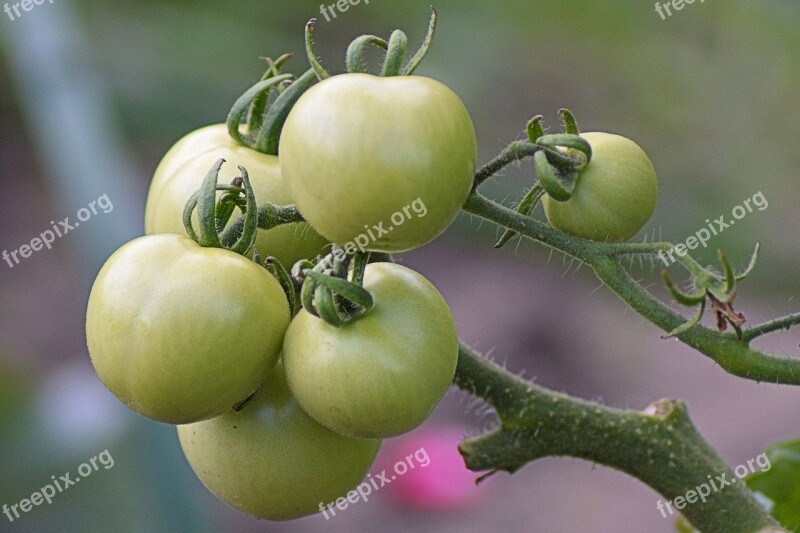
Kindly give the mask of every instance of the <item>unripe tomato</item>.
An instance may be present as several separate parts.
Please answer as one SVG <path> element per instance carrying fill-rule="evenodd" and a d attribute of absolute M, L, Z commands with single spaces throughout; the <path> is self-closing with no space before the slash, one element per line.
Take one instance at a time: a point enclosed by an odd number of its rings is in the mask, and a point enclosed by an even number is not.
<path fill-rule="evenodd" d="M 126 244 L 112 255 L 99 272 L 89 298 L 86 322 L 88 348 L 96 372 L 107 388 L 132 410 L 155 420 L 176 424 L 198 421 L 218 415 L 242 400 L 255 390 L 278 360 L 282 341 L 290 319 L 288 303 L 279 283 L 261 266 L 228 250 L 201 247 L 187 237 L 166 234 L 138 238 Z"/>
<path fill-rule="evenodd" d="M 194 471 L 206 487 L 221 500 L 250 515 L 271 520 L 287 520 L 318 512 L 320 508 L 344 496 L 364 478 L 374 460 L 380 445 L 380 440 L 354 439 L 340 435 L 321 426 L 304 413 L 287 387 L 282 365 L 278 365 L 253 399 L 239 412 L 232 410 L 214 419 L 176 428 L 185 455 Z"/>
<path fill-rule="evenodd" d="M 342 434 L 363 438 L 381 438 L 402 434 L 421 424 L 429 415 L 452 382 L 457 362 L 458 340 L 454 320 L 448 306 L 434 286 L 419 274 L 405 267 L 389 263 L 373 263 L 366 267 L 364 286 L 374 297 L 375 307 L 361 318 L 340 328 L 333 327 L 303 310 L 293 320 L 285 337 L 283 358 L 290 388 L 305 411 L 319 423 Z"/>
<path fill-rule="evenodd" d="M 459 97 L 439 81 L 417 76 L 380 77 L 354 73 L 330 77 L 309 89 L 293 107 L 283 128 L 280 144 L 280 165 L 299 210 L 317 232 L 334 242 L 344 244 L 374 228 L 367 249 L 386 252 L 406 251 L 424 245 L 442 233 L 455 218 L 470 191 L 476 163 L 476 137 L 470 117 Z M 410 211 L 409 207 L 416 201 L 427 210 Z"/>
<path fill-rule="evenodd" d="M 591 146 L 593 155 L 590 162 L 578 177 L 574 194 L 568 201 L 558 202 L 546 194 L 542 200 L 546 216 L 552 226 L 577 236 L 598 241 L 626 241 L 641 230 L 650 218 L 655 208 L 658 194 L 658 187 L 655 169 L 647 155 L 636 143 L 622 136 L 601 132 L 581 133 Z"/>
<path fill-rule="evenodd" d="M 261 153 L 238 144 L 228 135 L 226 125 L 217 124 L 202 128 L 190 133 L 177 142 L 165 155 L 155 172 L 148 195 L 145 216 L 145 233 L 150 234 L 173 233 L 185 235 L 182 219 L 184 208 L 188 200 L 201 186 L 204 178 L 214 163 L 221 157 L 227 161 L 220 171 L 219 183 L 229 184 L 239 173 L 238 166 L 243 165 L 247 169 L 258 203 L 268 202 L 279 205 L 286 205 L 294 203 L 287 184 L 281 175 L 277 157 Z M 305 223 L 293 223 L 279 226 L 269 230 L 258 230 L 255 248 L 264 257 L 272 254 L 288 268 L 298 260 L 305 258 L 314 259 L 328 243 Z M 241 213 L 236 209 L 232 222 Z M 195 212 L 195 228 L 199 228 Z"/>

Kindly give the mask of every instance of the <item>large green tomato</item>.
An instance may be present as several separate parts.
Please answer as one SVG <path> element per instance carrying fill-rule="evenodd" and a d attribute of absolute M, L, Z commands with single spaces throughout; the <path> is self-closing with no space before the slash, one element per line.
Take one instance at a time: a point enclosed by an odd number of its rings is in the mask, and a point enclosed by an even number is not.
<path fill-rule="evenodd" d="M 154 420 L 175 424 L 198 421 L 218 415 L 242 400 L 255 390 L 278 360 L 282 341 L 290 319 L 289 307 L 280 285 L 264 268 L 245 258 L 227 250 L 201 247 L 187 237 L 166 234 L 138 238 L 128 243 L 114 253 L 101 269 L 92 289 L 87 309 L 86 330 L 89 352 L 97 374 L 109 390 L 131 409 Z"/>
<path fill-rule="evenodd" d="M 426 419 L 446 391 L 453 379 L 457 362 L 458 340 L 454 320 L 448 306 L 434 286 L 419 274 L 404 267 L 387 262 L 367 265 L 364 286 L 374 297 L 375 306 L 367 315 L 340 328 L 333 327 L 303 310 L 293 320 L 285 337 L 283 358 L 290 387 L 304 410 L 322 425 L 345 435 L 363 438 L 384 438 L 408 432 Z"/>
<path fill-rule="evenodd" d="M 583 238 L 599 241 L 621 241 L 628 240 L 641 230 L 650 218 L 655 208 L 658 194 L 658 187 L 655 169 L 647 155 L 636 143 L 622 136 L 601 132 L 581 133 L 591 146 L 593 155 L 590 162 L 578 177 L 574 195 L 567 201 L 559 202 L 546 195 L 542 199 L 547 219 L 554 227 Z"/>
<path fill-rule="evenodd" d="M 406 251 L 426 244 L 442 233 L 455 218 L 470 191 L 476 163 L 476 137 L 469 114 L 458 96 L 438 81 L 416 76 L 379 77 L 354 73 L 331 77 L 309 89 L 292 108 L 282 131 L 279 156 L 282 173 L 288 181 L 298 209 L 316 230 L 331 241 L 344 244 L 362 236 L 368 250 L 388 252 Z"/>
<path fill-rule="evenodd" d="M 185 205 L 192 194 L 200 188 L 204 178 L 213 164 L 221 157 L 227 161 L 220 171 L 219 183 L 230 183 L 239 173 L 238 166 L 243 165 L 247 169 L 258 203 L 270 202 L 279 205 L 286 205 L 294 203 L 287 184 L 281 175 L 277 157 L 261 153 L 238 144 L 228 135 L 226 125 L 216 124 L 199 129 L 183 137 L 167 152 L 155 172 L 148 195 L 145 216 L 145 230 L 147 234 L 175 233 L 185 235 L 182 218 Z M 316 257 L 327 243 L 305 223 L 285 224 L 269 230 L 258 230 L 255 248 L 264 257 L 271 255 L 278 258 L 288 269 L 299 259 Z M 241 214 L 237 209 L 232 220 Z M 197 217 L 195 212 L 195 228 L 197 228 Z"/>
<path fill-rule="evenodd" d="M 340 435 L 321 426 L 304 413 L 287 387 L 283 368 L 278 364 L 253 399 L 239 412 L 232 410 L 214 419 L 177 428 L 181 446 L 191 466 L 204 485 L 221 500 L 250 515 L 271 520 L 287 520 L 318 512 L 321 504 L 325 506 L 344 496 L 364 478 L 373 462 L 380 445 L 380 440 L 354 439 Z"/>

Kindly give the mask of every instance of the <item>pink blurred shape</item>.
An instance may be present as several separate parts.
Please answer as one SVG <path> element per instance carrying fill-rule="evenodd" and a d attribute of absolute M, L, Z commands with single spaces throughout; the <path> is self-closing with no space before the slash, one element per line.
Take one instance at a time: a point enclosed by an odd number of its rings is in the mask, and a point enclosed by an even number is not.
<path fill-rule="evenodd" d="M 480 476 L 465 467 L 463 459 L 457 449 L 459 442 L 464 439 L 466 431 L 453 427 L 432 427 L 415 431 L 386 443 L 379 459 L 379 468 L 385 469 L 387 477 L 395 476 L 394 480 L 381 489 L 399 505 L 428 510 L 455 510 L 470 506 L 476 502 L 485 488 L 483 483 L 478 488 L 474 481 Z M 397 467 L 398 463 L 414 464 L 400 476 L 403 466 Z"/>

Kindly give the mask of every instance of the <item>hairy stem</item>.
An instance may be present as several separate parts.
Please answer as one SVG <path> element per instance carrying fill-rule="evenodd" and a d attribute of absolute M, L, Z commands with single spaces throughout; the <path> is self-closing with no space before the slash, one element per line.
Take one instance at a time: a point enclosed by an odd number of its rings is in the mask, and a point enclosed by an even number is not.
<path fill-rule="evenodd" d="M 777 524 L 753 497 L 744 483 L 733 483 L 714 492 L 709 486 L 709 475 L 719 486 L 718 475 L 729 481 L 736 478 L 731 470 L 696 430 L 683 403 L 673 400 L 659 400 L 643 411 L 617 410 L 551 391 L 517 377 L 482 357 L 461 342 L 455 382 L 462 389 L 485 400 L 496 409 L 501 423 L 496 430 L 463 441 L 459 447 L 468 468 L 475 471 L 500 470 L 513 473 L 531 461 L 548 456 L 570 456 L 602 464 L 627 473 L 644 482 L 670 501 L 705 484 L 709 488 L 705 503 L 687 504 L 681 511 L 694 526 L 704 532 L 738 532 L 779 531 Z M 670 514 L 665 502 L 660 502 L 666 515 Z M 652 511 L 659 512 L 655 501 Z"/>
<path fill-rule="evenodd" d="M 743 342 L 749 342 L 758 337 L 778 330 L 787 329 L 794 325 L 800 324 L 800 313 L 795 313 L 753 327 L 744 331 L 743 336 Z"/>
<path fill-rule="evenodd" d="M 268 230 L 281 225 L 305 221 L 294 205 L 278 206 L 268 203 L 258 206 L 257 226 L 259 229 Z M 244 227 L 245 217 L 243 214 L 225 229 L 220 238 L 223 245 L 228 247 L 240 237 Z"/>
<path fill-rule="evenodd" d="M 512 143 L 496 157 L 478 170 L 475 175 L 473 189 L 476 188 L 485 181 L 510 164 L 535 154 L 541 148 L 528 141 L 516 141 Z"/>
<path fill-rule="evenodd" d="M 535 240 L 575 258 L 592 268 L 599 279 L 618 296 L 641 315 L 666 332 L 670 332 L 687 320 L 655 298 L 631 278 L 615 257 L 629 249 L 632 253 L 642 253 L 646 246 L 603 243 L 594 242 L 569 235 L 490 200 L 474 191 L 464 205 L 464 210 Z M 799 316 L 782 321 L 768 324 L 745 332 L 744 340 L 739 340 L 733 335 L 719 333 L 697 325 L 678 335 L 678 339 L 711 358 L 729 373 L 751 380 L 783 384 L 800 385 L 800 359 L 760 352 L 749 347 L 746 341 L 766 329 L 778 329 L 800 322 Z M 660 243 L 651 249 L 662 249 L 667 243 Z"/>

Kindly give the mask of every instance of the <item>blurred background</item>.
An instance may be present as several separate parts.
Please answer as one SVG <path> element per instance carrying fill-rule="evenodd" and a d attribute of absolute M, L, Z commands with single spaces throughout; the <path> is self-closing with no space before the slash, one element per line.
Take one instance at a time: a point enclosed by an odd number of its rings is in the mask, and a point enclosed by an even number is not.
<path fill-rule="evenodd" d="M 0 13 L 0 250 L 13 250 L 105 194 L 114 206 L 12 268 L 0 261 L 0 504 L 15 504 L 56 477 L 108 449 L 115 466 L 97 472 L 12 523 L 0 515 L 0 531 L 331 531 L 554 532 L 673 531 L 673 522 L 656 511 L 657 494 L 633 478 L 590 463 L 556 458 L 535 462 L 513 476 L 498 474 L 476 489 L 454 455 L 457 438 L 489 429 L 495 422 L 475 400 L 453 389 L 423 428 L 385 445 L 379 464 L 392 463 L 424 445 L 431 450 L 432 479 L 421 470 L 327 520 L 321 514 L 288 523 L 258 522 L 224 505 L 202 487 L 183 457 L 173 428 L 130 414 L 100 385 L 89 364 L 83 328 L 86 301 L 93 278 L 107 256 L 129 239 L 141 234 L 145 196 L 152 173 L 164 152 L 187 131 L 224 120 L 232 102 L 263 73 L 260 57 L 295 52 L 289 71 L 304 72 L 303 29 L 308 18 L 319 17 L 316 33 L 319 53 L 328 69 L 341 70 L 347 43 L 362 32 L 385 35 L 399 26 L 418 44 L 427 26 L 429 1 L 364 1 L 326 22 L 317 1 L 281 2 L 186 0 L 55 1 L 13 15 Z M 474 118 L 483 162 L 522 134 L 527 119 L 542 113 L 555 131 L 559 107 L 570 107 L 584 131 L 603 130 L 631 136 L 650 154 L 660 178 L 658 211 L 639 237 L 679 242 L 760 191 L 769 207 L 748 215 L 695 254 L 703 263 L 713 263 L 719 246 L 741 267 L 756 241 L 763 243 L 759 267 L 741 288 L 737 306 L 754 323 L 798 309 L 800 245 L 800 152 L 796 149 L 800 120 L 800 5 L 795 0 L 694 2 L 662 20 L 651 2 L 524 0 L 473 2 L 439 0 L 440 22 L 434 47 L 418 73 L 444 81 L 462 97 Z M 586 270 L 538 245 L 514 240 L 499 252 L 493 249 L 498 229 L 465 215 L 438 242 L 399 259 L 432 280 L 452 306 L 462 338 L 507 366 L 547 387 L 619 407 L 640 409 L 662 396 L 685 399 L 696 425 L 729 464 L 737 465 L 762 453 L 768 444 L 800 435 L 800 390 L 750 382 L 728 375 L 707 358 L 677 342 L 659 339 L 662 332 L 628 310 Z M 533 166 L 526 162 L 487 184 L 485 193 L 511 206 L 532 182 Z M 798 356 L 797 332 L 769 336 L 759 347 Z M 663 299 L 657 265 L 636 263 L 631 271 Z M 447 481 L 439 499 L 425 501 L 413 495 L 436 476 Z M 686 277 L 677 265 L 669 270 L 678 280 Z"/>

